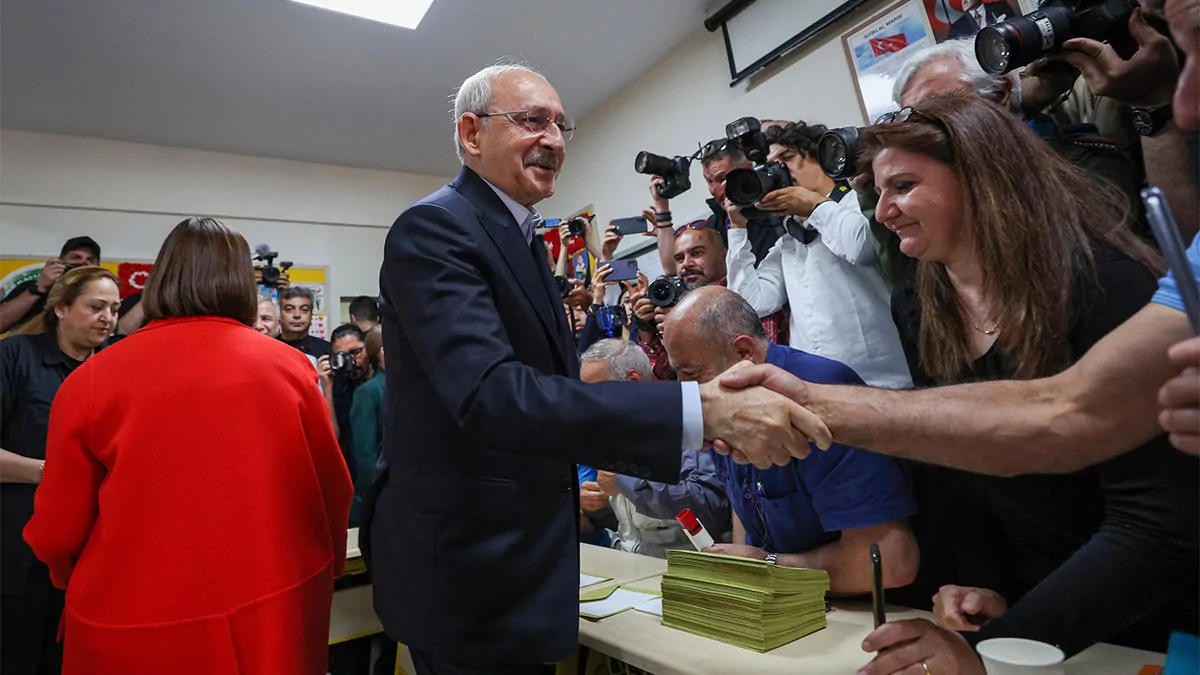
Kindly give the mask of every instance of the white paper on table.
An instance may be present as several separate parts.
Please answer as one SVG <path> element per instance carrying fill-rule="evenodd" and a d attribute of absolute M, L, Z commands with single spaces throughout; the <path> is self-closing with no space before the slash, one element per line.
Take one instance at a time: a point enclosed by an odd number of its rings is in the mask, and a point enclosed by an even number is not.
<path fill-rule="evenodd" d="M 657 597 L 652 593 L 633 591 L 618 587 L 607 599 L 580 603 L 580 615 L 589 618 L 599 619 L 619 613 L 643 604 Z"/>
<path fill-rule="evenodd" d="M 657 597 L 652 600 L 646 602 L 633 608 L 638 611 L 651 614 L 662 617 L 662 597 Z"/>
<path fill-rule="evenodd" d="M 610 578 L 590 575 L 580 572 L 580 588 L 596 584 L 607 580 Z"/>

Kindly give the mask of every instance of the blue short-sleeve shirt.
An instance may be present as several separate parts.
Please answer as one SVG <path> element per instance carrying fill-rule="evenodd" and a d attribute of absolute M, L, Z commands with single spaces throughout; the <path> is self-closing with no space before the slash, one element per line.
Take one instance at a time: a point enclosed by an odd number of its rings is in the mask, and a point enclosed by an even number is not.
<path fill-rule="evenodd" d="M 892 458 L 834 443 L 826 452 L 814 447 L 806 459 L 793 461 L 786 466 L 760 470 L 748 465 L 738 465 L 729 457 L 714 454 L 718 475 L 724 485 L 731 504 L 746 530 L 746 543 L 776 553 L 798 553 L 814 549 L 837 540 L 843 530 L 865 527 L 901 519 L 915 514 L 916 508 L 907 476 Z M 824 384 L 863 384 L 861 378 L 847 365 L 798 350 L 773 344 L 768 348 L 767 362 L 809 382 Z"/>
<path fill-rule="evenodd" d="M 1186 311 L 1182 299 L 1174 272 L 1170 272 L 1159 281 L 1159 288 L 1153 297 L 1151 301 L 1182 311 Z M 1194 277 L 1200 282 L 1200 234 L 1193 239 L 1187 250 L 1187 258 Z"/>

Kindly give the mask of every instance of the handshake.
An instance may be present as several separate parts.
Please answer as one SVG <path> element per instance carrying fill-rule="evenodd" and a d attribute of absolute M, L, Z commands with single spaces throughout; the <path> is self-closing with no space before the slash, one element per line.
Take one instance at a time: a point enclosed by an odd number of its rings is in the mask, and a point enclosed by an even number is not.
<path fill-rule="evenodd" d="M 780 369 L 767 365 L 757 366 L 743 360 L 717 378 L 700 386 L 704 425 L 704 439 L 720 454 L 732 456 L 740 464 L 751 464 L 760 469 L 786 465 L 790 460 L 808 457 L 811 442 L 824 450 L 833 442 L 831 432 L 820 418 L 797 402 L 804 393 L 805 385 L 803 381 Z"/>

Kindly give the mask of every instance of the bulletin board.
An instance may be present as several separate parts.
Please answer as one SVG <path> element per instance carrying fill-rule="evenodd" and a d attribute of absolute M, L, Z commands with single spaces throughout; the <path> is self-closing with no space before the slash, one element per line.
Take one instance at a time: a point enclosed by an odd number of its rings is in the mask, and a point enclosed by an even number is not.
<path fill-rule="evenodd" d="M 310 334 L 325 339 L 331 329 L 328 325 L 327 294 L 327 271 L 323 268 L 292 267 L 288 272 L 292 284 L 309 288 L 314 294 L 313 320 Z M 0 298 L 6 297 L 18 284 L 37 278 L 47 259 L 54 255 L 48 255 L 43 258 L 16 258 L 0 259 Z M 122 298 L 142 291 L 154 263 L 142 261 L 103 261 L 100 266 L 112 272 L 120 281 Z"/>

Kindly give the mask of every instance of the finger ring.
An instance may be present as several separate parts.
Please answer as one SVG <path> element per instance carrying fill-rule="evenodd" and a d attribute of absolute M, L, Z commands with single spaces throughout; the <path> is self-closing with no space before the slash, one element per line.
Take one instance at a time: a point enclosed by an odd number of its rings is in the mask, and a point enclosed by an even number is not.
<path fill-rule="evenodd" d="M 931 672 L 929 666 L 923 661 L 922 660 L 921 664 L 924 669 L 926 675 L 931 675 Z"/>

